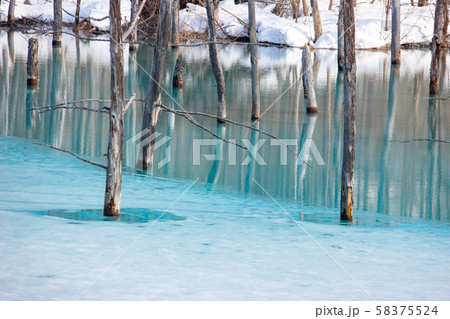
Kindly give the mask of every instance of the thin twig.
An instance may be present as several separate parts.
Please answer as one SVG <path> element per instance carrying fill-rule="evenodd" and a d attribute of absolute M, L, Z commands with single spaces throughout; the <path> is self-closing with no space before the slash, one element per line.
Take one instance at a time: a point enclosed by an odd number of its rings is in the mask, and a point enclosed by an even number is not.
<path fill-rule="evenodd" d="M 100 18 L 84 17 L 80 17 L 81 20 L 86 19 L 92 20 L 95 21 L 101 21 L 105 20 L 109 18 L 109 16 L 107 16 Z M 75 18 L 76 16 L 70 13 L 63 8 L 62 9 L 63 11 L 70 16 L 74 17 Z"/>
<path fill-rule="evenodd" d="M 146 0 L 143 0 L 139 7 L 138 8 L 137 12 L 135 14 L 134 18 L 129 27 L 123 34 L 122 39 L 124 40 L 130 35 L 132 31 L 135 27 L 139 19 L 140 14 L 146 2 Z"/>
<path fill-rule="evenodd" d="M 420 141 L 435 142 L 446 143 L 450 143 L 450 141 L 443 140 L 437 139 L 419 138 L 420 139 L 404 140 L 390 140 L 389 142 L 407 143 L 412 142 Z"/>
<path fill-rule="evenodd" d="M 90 164 L 101 168 L 106 169 L 107 167 L 101 164 L 96 163 L 83 158 L 70 151 L 62 149 L 49 145 L 37 142 L 34 142 L 34 144 L 35 144 L 48 147 L 53 149 L 56 150 L 67 153 L 73 156 L 82 161 Z"/>

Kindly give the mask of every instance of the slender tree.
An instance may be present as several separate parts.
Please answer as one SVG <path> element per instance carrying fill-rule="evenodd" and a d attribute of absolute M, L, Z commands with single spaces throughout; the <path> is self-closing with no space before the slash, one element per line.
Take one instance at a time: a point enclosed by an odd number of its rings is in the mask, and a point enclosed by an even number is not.
<path fill-rule="evenodd" d="M 14 22 L 14 18 L 16 2 L 15 0 L 10 0 L 8 12 L 8 15 L 7 20 L 9 25 L 12 25 Z"/>
<path fill-rule="evenodd" d="M 216 82 L 217 91 L 218 97 L 218 122 L 224 122 L 222 119 L 226 118 L 226 104 L 225 87 L 225 83 L 222 68 L 219 59 L 216 42 L 215 17 L 213 9 L 211 5 L 211 0 L 205 0 L 206 4 L 206 8 L 208 21 L 208 26 L 209 42 L 208 44 L 211 63 Z"/>
<path fill-rule="evenodd" d="M 131 32 L 131 39 L 130 39 L 132 43 L 129 46 L 129 50 L 132 51 L 136 51 L 137 49 L 137 43 L 136 45 L 137 39 L 137 27 L 134 27 L 132 31 Z M 139 0 L 132 0 L 131 7 L 131 21 L 133 21 L 137 13 L 139 6 Z"/>
<path fill-rule="evenodd" d="M 257 45 L 256 26 L 256 22 L 255 7 L 254 0 L 248 0 L 249 30 L 249 36 L 251 44 L 251 64 L 252 86 L 252 120 L 258 119 L 260 115 L 260 99 L 259 78 Z"/>
<path fill-rule="evenodd" d="M 432 57 L 430 75 L 430 94 L 437 94 L 439 91 L 439 84 L 440 62 L 440 58 L 442 49 L 446 44 L 445 40 L 444 27 L 444 17 L 445 13 L 444 4 L 444 0 L 437 0 L 435 11 L 435 15 L 434 32 L 432 40 Z"/>
<path fill-rule="evenodd" d="M 172 37 L 171 41 L 173 45 L 177 46 L 179 43 L 179 16 L 180 4 L 180 0 L 173 0 L 172 17 Z"/>
<path fill-rule="evenodd" d="M 62 0 L 54 0 L 53 3 L 54 14 L 53 33 L 53 39 L 52 44 L 55 46 L 60 46 L 62 42 Z"/>
<path fill-rule="evenodd" d="M 148 90 L 145 105 L 143 121 L 142 127 L 142 131 L 149 133 L 151 137 L 156 132 L 156 128 L 160 109 L 157 105 L 161 102 L 162 85 L 164 77 L 164 68 L 166 57 L 169 47 L 169 39 L 171 20 L 171 0 L 160 0 L 159 15 L 156 42 L 154 49 L 154 55 L 152 63 L 152 68 Z M 147 142 L 148 138 L 147 134 L 143 134 L 141 140 L 141 152 L 138 167 L 145 171 L 149 170 L 153 164 L 153 148 L 155 139 L 151 138 L 150 142 Z"/>
<path fill-rule="evenodd" d="M 355 150 L 355 132 L 356 128 L 355 124 L 356 114 L 356 66 L 355 51 L 354 0 L 343 0 L 344 4 L 343 9 L 343 23 L 345 31 L 344 36 L 344 52 L 345 56 L 344 67 L 344 126 L 343 149 L 342 177 L 341 184 L 341 193 L 340 216 L 341 220 L 346 221 L 352 221 L 353 191 L 353 181 Z"/>
<path fill-rule="evenodd" d="M 400 0 L 392 0 L 393 4 L 392 9 L 392 19 L 391 26 L 392 30 L 391 37 L 391 64 L 400 64 L 401 60 L 400 41 L 401 26 L 400 25 Z"/>
<path fill-rule="evenodd" d="M 120 213 L 122 174 L 123 150 L 124 133 L 123 120 L 123 90 L 124 86 L 123 69 L 123 44 L 121 22 L 120 0 L 110 0 L 110 53 L 111 75 L 111 103 L 109 113 L 109 138 L 107 158 L 106 186 L 104 204 L 104 216 L 118 216 Z"/>
<path fill-rule="evenodd" d="M 318 4 L 317 0 L 310 0 L 311 4 L 312 13 L 314 24 L 314 41 L 315 43 L 322 34 L 322 28 L 321 19 L 319 11 Z"/>
<path fill-rule="evenodd" d="M 344 0 L 340 0 L 339 10 L 338 21 L 338 51 L 337 55 L 338 63 L 338 70 L 343 70 L 344 66 L 344 58 L 345 60 L 344 51 L 344 31 L 343 18 L 343 14 Z"/>
<path fill-rule="evenodd" d="M 308 6 L 307 0 L 302 0 L 302 2 L 303 12 L 304 16 L 309 16 L 310 14 Z"/>
<path fill-rule="evenodd" d="M 81 0 L 77 0 L 76 6 L 75 19 L 75 26 L 77 27 L 79 23 L 79 19 L 81 3 Z"/>

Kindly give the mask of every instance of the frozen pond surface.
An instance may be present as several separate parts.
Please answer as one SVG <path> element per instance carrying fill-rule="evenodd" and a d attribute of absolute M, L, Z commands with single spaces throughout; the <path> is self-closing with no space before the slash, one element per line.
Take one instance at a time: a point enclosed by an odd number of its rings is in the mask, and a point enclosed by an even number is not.
<path fill-rule="evenodd" d="M 397 75 L 399 86 L 396 105 L 388 103 L 388 91 L 394 82 L 386 53 L 360 52 L 358 59 L 358 111 L 355 180 L 355 223 L 341 226 L 338 214 L 340 146 L 342 124 L 337 96 L 339 78 L 334 65 L 335 53 L 318 53 L 316 67 L 319 113 L 313 122 L 306 117 L 298 84 L 276 101 L 277 97 L 295 81 L 300 71 L 297 50 L 261 50 L 262 111 L 268 110 L 259 128 L 284 138 L 297 139 L 299 144 L 310 133 L 326 165 L 321 166 L 311 159 L 311 167 L 297 167 L 289 157 L 287 165 L 280 165 L 280 148 L 264 144 L 260 152 L 267 165 L 260 165 L 252 160 L 248 166 L 241 166 L 247 154 L 237 150 L 237 165 L 201 160 L 201 165 L 193 165 L 192 139 L 212 137 L 182 120 L 162 113 L 158 131 L 170 137 L 170 148 L 163 147 L 154 155 L 157 163 L 171 153 L 171 161 L 150 176 L 137 173 L 134 168 L 133 149 L 127 149 L 122 197 L 123 215 L 117 221 L 102 217 L 105 172 L 68 155 L 33 143 L 37 141 L 70 150 L 93 161 L 104 163 L 107 129 L 106 116 L 69 110 L 41 114 L 26 112 L 25 108 L 84 98 L 108 98 L 109 70 L 99 52 L 107 52 L 107 44 L 72 43 L 71 37 L 61 52 L 53 51 L 42 37 L 40 84 L 36 91 L 27 91 L 25 67 L 26 41 L 16 34 L 13 43 L 1 32 L 0 152 L 0 300 L 137 300 L 371 300 L 449 300 L 450 252 L 448 144 L 425 142 L 395 143 L 389 141 L 422 138 L 449 140 L 449 104 L 443 101 L 433 104 L 427 98 L 429 54 L 421 51 L 403 52 L 404 61 Z M 251 97 L 248 53 L 244 47 L 224 47 L 223 52 L 229 117 L 241 122 L 249 122 Z M 179 51 L 187 65 L 186 86 L 175 100 L 188 109 L 215 113 L 214 82 L 204 49 Z M 139 65 L 149 71 L 151 50 L 141 47 L 134 63 L 132 58 L 127 68 L 127 95 L 145 96 L 148 77 Z M 139 131 L 143 105 L 136 104 L 127 112 L 125 140 L 131 138 Z M 240 128 L 229 126 L 216 131 L 228 138 L 248 137 L 253 142 L 263 138 Z M 217 145 L 205 147 L 205 154 L 223 153 L 226 159 L 231 152 L 228 145 Z M 442 96 L 450 95 L 448 70 L 444 74 Z M 215 121 L 200 119 L 200 123 L 216 130 Z M 173 65 L 173 55 L 168 58 L 167 85 Z M 279 202 L 280 207 L 266 195 L 253 179 Z"/>

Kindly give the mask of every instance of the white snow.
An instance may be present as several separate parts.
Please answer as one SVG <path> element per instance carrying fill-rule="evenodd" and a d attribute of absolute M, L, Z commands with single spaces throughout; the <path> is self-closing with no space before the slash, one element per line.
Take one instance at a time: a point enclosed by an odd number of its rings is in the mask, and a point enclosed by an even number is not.
<path fill-rule="evenodd" d="M 297 22 L 291 18 L 282 18 L 271 13 L 275 5 L 256 4 L 257 33 L 258 41 L 298 47 L 302 46 L 309 41 L 313 42 L 314 36 L 313 17 L 300 17 Z M 355 9 L 356 22 L 355 26 L 356 34 L 356 48 L 376 48 L 384 46 L 390 43 L 390 31 L 384 31 L 385 19 L 385 11 L 384 2 L 376 1 L 372 4 L 365 2 L 359 3 Z M 410 6 L 410 0 L 401 0 L 401 43 L 415 43 L 430 42 L 432 37 L 434 5 L 423 7 Z M 233 0 L 223 0 L 220 6 L 219 22 L 221 26 L 218 30 L 218 37 L 222 39 L 225 35 L 222 30 L 229 36 L 238 37 L 246 36 L 246 28 L 242 23 L 248 24 L 248 7 L 247 3 L 235 5 Z M 328 11 L 329 0 L 318 0 L 322 23 L 323 34 L 313 46 L 317 48 L 337 48 L 337 28 L 338 8 L 336 4 Z M 191 4 L 180 12 L 180 20 L 182 31 L 204 33 L 207 29 L 205 8 Z"/>
<path fill-rule="evenodd" d="M 16 2 L 15 19 L 19 19 L 25 17 L 37 19 L 45 21 L 53 21 L 53 6 L 52 1 L 42 0 L 31 0 L 31 5 L 25 5 L 24 1 L 20 0 Z M 89 17 L 99 19 L 109 16 L 109 1 L 93 0 L 81 0 L 80 14 L 80 18 Z M 74 17 L 64 12 L 64 10 L 75 16 L 76 0 L 62 0 L 63 9 L 63 22 L 74 22 Z M 121 0 L 121 12 L 123 22 L 130 21 L 130 16 L 131 2 L 127 0 Z M 91 20 L 91 25 L 101 30 L 109 30 L 109 17 L 107 19 L 100 21 Z M 5 1 L 1 1 L 1 21 L 7 20 L 6 19 L 9 3 Z"/>
<path fill-rule="evenodd" d="M 258 3 L 256 7 L 257 33 L 258 41 L 279 44 L 294 47 L 301 47 L 309 41 L 313 42 L 314 36 L 313 17 L 300 17 L 296 23 L 291 17 L 284 18 L 277 16 L 271 12 L 275 6 Z M 385 8 L 384 1 L 375 0 L 372 4 L 365 2 L 358 3 L 355 10 L 356 48 L 377 48 L 382 47 L 390 43 L 391 31 L 384 31 L 385 21 Z M 411 6 L 409 0 L 401 0 L 401 43 L 417 43 L 430 42 L 433 31 L 434 4 L 424 7 Z M 242 37 L 247 35 L 247 28 L 243 25 L 248 23 L 248 7 L 247 3 L 235 5 L 233 0 L 223 0 L 220 4 L 219 22 L 221 27 L 216 30 L 218 38 L 235 37 Z M 332 6 L 332 10 L 328 10 L 329 0 L 318 0 L 323 30 L 323 35 L 313 44 L 317 48 L 337 48 L 337 33 L 338 1 Z M 206 11 L 204 7 L 192 4 L 188 4 L 186 8 L 180 12 L 180 29 L 186 32 L 206 33 L 207 29 Z M 53 7 L 51 1 L 41 0 L 31 0 L 32 5 L 25 5 L 22 1 L 18 1 L 15 13 L 16 18 L 26 17 L 49 21 L 53 20 Z M 81 2 L 81 17 L 90 17 L 98 19 L 108 16 L 109 12 L 109 1 L 85 0 Z M 130 1 L 121 0 L 122 18 L 124 22 L 130 20 Z M 75 14 L 76 0 L 63 1 L 63 7 L 68 13 Z M 92 25 L 102 30 L 107 30 L 109 26 L 109 18 L 101 21 L 91 20 Z M 0 20 L 5 21 L 8 9 L 7 1 L 2 1 L 1 14 Z M 74 18 L 63 11 L 63 22 L 73 22 Z"/>

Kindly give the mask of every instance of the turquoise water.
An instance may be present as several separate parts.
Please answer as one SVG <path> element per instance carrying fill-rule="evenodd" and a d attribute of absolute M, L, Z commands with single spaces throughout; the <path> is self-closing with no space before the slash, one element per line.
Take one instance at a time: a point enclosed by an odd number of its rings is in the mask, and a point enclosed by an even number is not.
<path fill-rule="evenodd" d="M 0 299 L 5 300 L 422 300 L 448 300 L 450 256 L 448 143 L 419 141 L 404 143 L 390 141 L 430 138 L 449 141 L 449 100 L 431 101 L 427 97 L 430 54 L 424 51 L 404 51 L 398 75 L 389 68 L 389 55 L 381 52 L 358 52 L 357 130 L 355 180 L 355 222 L 349 226 L 340 224 L 338 211 L 342 144 L 342 109 L 339 102 L 340 83 L 335 64 L 335 52 L 321 51 L 316 54 L 315 68 L 319 113 L 315 118 L 306 115 L 300 86 L 295 81 L 300 74 L 300 50 L 260 49 L 262 113 L 259 129 L 292 141 L 292 149 L 298 153 L 310 137 L 320 154 L 313 152 L 307 166 L 295 165 L 295 159 L 288 150 L 285 166 L 282 160 L 283 150 L 268 139 L 258 151 L 265 165 L 255 157 L 246 162 L 247 153 L 237 148 L 235 158 L 232 146 L 215 141 L 201 148 L 200 165 L 194 165 L 194 140 L 212 136 L 173 114 L 162 113 L 158 124 L 159 140 L 170 136 L 170 141 L 156 150 L 155 164 L 170 156 L 169 164 L 153 168 L 153 174 L 142 174 L 135 169 L 134 146 L 128 147 L 125 154 L 122 193 L 122 217 L 106 218 L 102 216 L 105 170 L 80 161 L 70 155 L 33 143 L 37 141 L 65 149 L 104 165 L 107 146 L 107 115 L 74 110 L 60 110 L 46 113 L 26 112 L 26 108 L 88 98 L 109 99 L 108 43 L 78 41 L 66 36 L 62 50 L 52 50 L 50 37 L 40 37 L 40 82 L 36 90 L 26 88 L 26 42 L 21 35 L 0 33 L 1 58 L 0 77 Z M 179 48 L 178 53 L 186 63 L 185 87 L 181 93 L 170 89 L 171 70 L 174 66 L 175 50 L 169 54 L 164 88 L 175 97 L 162 96 L 167 105 L 216 114 L 215 88 L 205 48 Z M 251 102 L 249 52 L 242 46 L 221 47 L 227 87 L 228 117 L 249 124 Z M 146 96 L 152 49 L 141 46 L 136 56 L 126 56 L 125 95 Z M 255 145 L 267 137 L 232 125 L 218 126 L 213 119 L 197 118 L 198 122 L 220 135 L 241 143 L 243 138 Z M 125 141 L 140 131 L 143 105 L 135 102 L 125 116 Z M 449 71 L 444 70 L 441 97 L 450 96 Z M 222 161 L 211 161 L 203 156 L 208 154 L 224 156 Z M 398 85 L 397 96 L 388 91 Z M 88 104 L 97 108 L 104 104 Z"/>
<path fill-rule="evenodd" d="M 307 166 L 295 165 L 295 156 L 288 150 L 284 164 L 282 157 L 286 148 L 271 144 L 270 138 L 238 126 L 217 127 L 214 119 L 194 118 L 218 134 L 242 144 L 242 139 L 248 139 L 252 144 L 263 143 L 259 151 L 264 162 L 251 160 L 248 165 L 242 165 L 249 153 L 233 146 L 212 141 L 200 148 L 200 165 L 194 165 L 193 139 L 215 138 L 174 114 L 162 113 L 158 123 L 159 140 L 171 138 L 155 152 L 155 164 L 171 157 L 167 165 L 152 168 L 155 176 L 201 181 L 224 186 L 235 192 L 264 195 L 264 191 L 254 183 L 253 178 L 276 199 L 303 205 L 338 208 L 339 203 L 342 133 L 341 80 L 336 71 L 334 51 L 321 51 L 316 54 L 314 69 L 320 114 L 314 117 L 306 115 L 300 82 L 295 82 L 300 74 L 300 50 L 260 48 L 262 117 L 258 128 L 280 138 L 289 139 L 293 150 L 299 154 L 306 138 L 312 138 L 325 165 L 318 165 L 319 160 L 314 152 Z M 430 55 L 428 51 L 404 51 L 402 64 L 397 72 L 390 71 L 388 54 L 381 52 L 362 52 L 358 53 L 357 128 L 355 172 L 355 209 L 367 212 L 445 221 L 449 221 L 449 144 L 420 141 L 406 143 L 390 142 L 428 138 L 448 140 L 450 114 L 449 101 L 428 101 L 428 74 Z M 107 115 L 75 110 L 61 110 L 43 113 L 24 111 L 28 107 L 42 106 L 82 99 L 109 99 L 108 44 L 103 42 L 88 43 L 68 37 L 63 49 L 52 49 L 47 38 L 43 37 L 40 46 L 40 80 L 38 89 L 30 90 L 26 88 L 26 40 L 17 34 L 11 40 L 2 32 L 1 135 L 22 137 L 66 149 L 97 162 L 104 163 L 107 149 Z M 215 83 L 210 67 L 206 47 L 181 49 L 168 55 L 163 100 L 169 106 L 216 114 Z M 225 73 L 228 113 L 230 119 L 249 124 L 251 99 L 249 52 L 244 46 L 228 46 L 221 49 Z M 145 98 L 151 63 L 152 49 L 142 46 L 136 55 L 126 56 L 125 97 L 135 92 L 138 98 Z M 125 116 L 125 142 L 140 132 L 143 109 L 142 103 L 134 103 Z M 170 89 L 170 80 L 176 53 L 186 64 L 185 88 L 180 92 Z M 135 144 L 126 144 L 124 165 L 128 171 L 134 171 L 136 159 Z M 443 71 L 442 98 L 450 95 L 449 72 L 447 68 Z M 223 161 L 206 160 L 204 154 L 215 154 L 223 156 Z M 398 88 L 390 99 L 388 94 L 391 87 Z M 92 103 L 85 106 L 102 107 L 101 103 Z"/>

